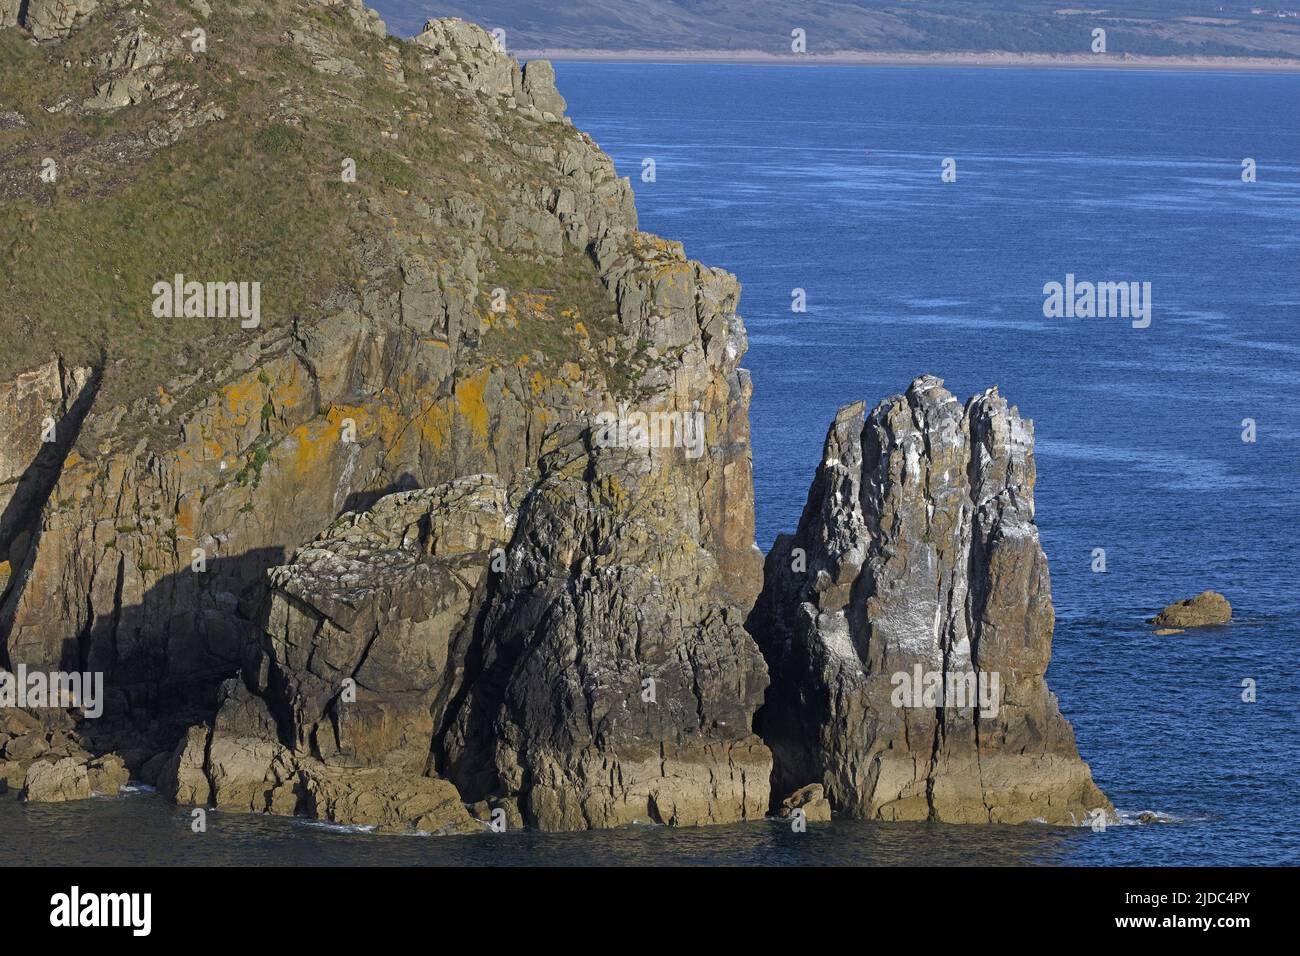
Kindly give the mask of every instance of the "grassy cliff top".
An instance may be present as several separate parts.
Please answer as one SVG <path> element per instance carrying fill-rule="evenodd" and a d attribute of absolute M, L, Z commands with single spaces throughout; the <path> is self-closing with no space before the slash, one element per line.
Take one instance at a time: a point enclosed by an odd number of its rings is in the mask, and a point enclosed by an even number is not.
<path fill-rule="evenodd" d="M 0 379 L 60 356 L 66 363 L 104 367 L 101 404 L 154 395 L 170 381 L 203 377 L 324 314 L 393 279 L 385 243 L 400 231 L 427 229 L 428 210 L 456 197 L 492 211 L 512 201 L 512 184 L 495 171 L 509 164 L 513 176 L 528 179 L 530 162 L 516 153 L 508 115 L 485 121 L 482 107 L 428 66 L 421 49 L 358 23 L 357 8 L 335 0 L 278 0 L 247 7 L 168 0 L 104 0 L 65 37 L 37 42 L 21 27 L 0 28 L 0 351 Z M 178 274 L 202 282 L 261 282 L 261 329 L 251 337 L 237 319 L 155 317 L 153 287 Z M 570 248 L 563 269 L 542 269 L 527 257 L 502 255 L 488 268 L 512 273 L 513 293 L 562 296 L 594 326 L 613 309 L 588 257 Z M 436 231 L 422 237 L 432 260 L 456 255 L 456 246 Z M 576 135 L 564 125 L 553 132 L 530 130 L 533 139 Z M 348 159 L 357 166 L 356 182 L 343 181 Z"/>

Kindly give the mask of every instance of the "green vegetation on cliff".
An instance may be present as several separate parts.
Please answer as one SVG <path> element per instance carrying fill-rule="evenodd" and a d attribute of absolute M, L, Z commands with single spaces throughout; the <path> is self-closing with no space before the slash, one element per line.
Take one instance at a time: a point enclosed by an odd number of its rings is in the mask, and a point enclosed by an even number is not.
<path fill-rule="evenodd" d="M 150 5 L 106 2 L 64 40 L 35 44 L 21 29 L 0 29 L 0 293 L 0 380 L 59 354 L 68 365 L 105 365 L 104 399 L 127 402 L 228 365 L 251 341 L 236 319 L 155 317 L 153 286 L 182 273 L 188 281 L 261 283 L 261 330 L 290 332 L 295 322 L 316 323 L 346 294 L 361 294 L 381 278 L 376 256 L 389 237 L 454 197 L 473 197 L 489 214 L 510 202 L 511 179 L 542 178 L 536 161 L 516 155 L 507 136 L 475 119 L 474 106 L 427 71 L 416 46 L 354 28 L 349 8 L 301 2 L 268 4 L 246 15 L 219 10 L 205 20 L 186 2 L 168 0 Z M 494 338 L 490 352 L 513 364 L 533 350 L 552 363 L 585 354 L 584 364 L 621 375 L 611 364 L 583 352 L 587 340 L 571 332 L 579 316 L 591 333 L 612 334 L 613 306 L 587 253 L 568 244 L 558 260 L 497 249 L 490 271 L 513 295 L 544 295 L 568 308 L 565 334 L 544 314 Z M 436 229 L 424 237 L 434 261 L 456 255 L 452 239 Z M 195 52 L 195 27 L 205 30 L 206 50 Z M 355 163 L 355 181 L 344 182 L 344 160 Z"/>

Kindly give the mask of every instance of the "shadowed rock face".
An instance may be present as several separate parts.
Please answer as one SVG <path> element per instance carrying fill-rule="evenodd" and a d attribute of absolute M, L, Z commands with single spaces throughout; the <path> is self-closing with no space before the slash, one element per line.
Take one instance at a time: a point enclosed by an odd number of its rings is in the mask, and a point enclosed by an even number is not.
<path fill-rule="evenodd" d="M 60 466 L 77 435 L 82 420 L 94 398 L 94 377 L 90 369 L 66 369 L 56 360 L 7 382 L 0 382 L 0 434 L 6 437 L 0 445 L 0 629 L 3 625 L 3 599 L 12 580 L 21 575 L 39 527 L 40 514 L 60 473 Z M 0 641 L 0 664 L 8 661 L 7 649 Z"/>
<path fill-rule="evenodd" d="M 422 774 L 431 760 L 430 744 L 459 688 L 477 611 L 484 600 L 492 550 L 507 545 L 514 520 L 503 486 L 492 476 L 472 476 L 433 488 L 384 497 L 370 512 L 345 515 L 297 555 L 293 564 L 271 571 L 272 600 L 263 655 L 256 667 L 264 696 L 277 708 L 287 741 L 297 750 L 343 766 L 390 766 Z"/>
<path fill-rule="evenodd" d="M 667 456 L 636 450 L 604 451 L 569 442 L 542 460 L 543 478 L 521 505 L 518 527 L 484 621 L 479 675 L 445 742 L 446 771 L 469 800 L 498 795 L 516 801 L 523 822 L 546 829 L 579 829 L 651 821 L 674 824 L 718 823 L 761 818 L 766 811 L 771 755 L 750 727 L 768 682 L 763 659 L 742 626 L 743 612 L 716 597 L 724 586 L 718 560 L 699 544 L 698 530 L 681 521 L 695 493 L 686 482 L 667 480 Z"/>
<path fill-rule="evenodd" d="M 865 416 L 862 402 L 842 408 L 833 424 L 797 532 L 780 537 L 767 559 L 764 589 L 748 624 L 768 660 L 773 684 L 757 724 L 775 757 L 774 793 L 778 798 L 809 783 L 821 783 L 835 810 L 863 819 L 968 822 L 1081 822 L 1092 810 L 1112 811 L 1077 752 L 1073 735 L 1045 681 L 1054 621 L 1048 569 L 1034 522 L 1033 428 L 992 389 L 963 407 L 929 375 Z M 982 684 L 992 706 L 978 710 L 965 688 Z M 961 693 L 924 695 L 927 680 Z M 903 696 L 920 685 L 921 695 Z"/>
<path fill-rule="evenodd" d="M 516 507 L 495 475 L 470 476 L 437 488 L 389 495 L 364 514 L 346 514 L 270 577 L 272 592 L 266 640 L 245 675 L 256 675 L 253 688 L 230 680 L 212 729 L 194 727 L 163 773 L 162 789 L 181 802 L 206 802 L 233 809 L 321 815 L 342 822 L 459 833 L 455 801 L 428 808 L 433 779 L 469 802 L 502 809 L 513 824 L 566 831 L 650 821 L 686 825 L 762 818 L 767 808 L 772 757 L 750 726 L 767 684 L 765 663 L 741 622 L 741 609 L 718 602 L 720 566 L 681 518 L 692 489 L 663 479 L 673 458 L 648 449 L 598 449 L 587 444 L 591 433 L 575 429 L 539 463 L 540 477 Z"/>

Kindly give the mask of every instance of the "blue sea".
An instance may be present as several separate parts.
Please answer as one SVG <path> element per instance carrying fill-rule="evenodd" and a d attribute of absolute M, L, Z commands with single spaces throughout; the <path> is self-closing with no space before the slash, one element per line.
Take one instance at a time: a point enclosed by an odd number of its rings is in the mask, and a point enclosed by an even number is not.
<path fill-rule="evenodd" d="M 1169 822 L 1091 830 L 833 822 L 796 835 L 777 822 L 695 830 L 638 827 L 602 833 L 432 839 L 379 836 L 299 821 L 211 813 L 207 834 L 190 834 L 188 813 L 144 792 L 67 807 L 0 803 L 0 862 L 571 864 L 1300 864 L 1300 669 L 1297 650 L 1300 588 L 1300 75 L 1171 72 L 559 63 L 556 70 L 572 116 L 633 180 L 643 229 L 684 241 L 688 255 L 739 275 L 754 385 L 752 416 L 759 546 L 796 525 L 833 411 L 852 400 L 881 401 L 924 372 L 939 375 L 962 400 L 994 384 L 1037 425 L 1038 520 L 1051 566 L 1058 623 L 1049 678 L 1099 784 L 1130 821 L 1150 810 Z M 1151 282 L 1151 326 L 1138 330 L 1129 320 L 1045 318 L 1043 286 L 1072 274 L 1080 281 Z M 1237 610 L 1233 625 L 1158 638 L 1142 621 L 1168 603 L 1210 588 L 1225 592 Z M 792 312 L 794 289 L 805 291 L 807 312 Z M 1242 182 L 1244 159 L 1254 159 L 1257 181 Z M 944 159 L 955 161 L 956 181 L 942 181 Z M 1243 702 L 1243 681 L 1254 681 L 1256 701 Z M 1243 442 L 1244 420 L 1254 420 L 1255 441 Z M 1105 549 L 1105 573 L 1094 572 L 1096 549 Z M 641 181 L 646 159 L 654 160 L 654 182 Z"/>
<path fill-rule="evenodd" d="M 1139 71 L 565 63 L 556 68 L 573 117 L 633 180 L 643 229 L 684 241 L 688 255 L 735 272 L 745 288 L 740 305 L 749 332 L 756 506 L 760 548 L 796 525 L 830 420 L 839 405 L 895 395 L 920 373 L 936 373 L 961 400 L 994 385 L 1036 423 L 1038 467 L 1037 516 L 1051 568 L 1058 621 L 1049 678 L 1098 782 L 1122 811 L 1167 814 L 1174 822 L 1079 835 L 1049 860 L 1080 864 L 1300 864 L 1300 306 L 1300 76 Z M 1082 281 L 1151 282 L 1151 324 L 1143 330 L 1120 318 L 1045 318 L 1043 287 L 1071 275 Z M 1223 591 L 1236 608 L 1232 626 L 1157 638 L 1143 620 L 1167 604 L 1207 589 Z M 954 844 L 986 849 L 990 837 L 962 832 Z M 804 289 L 807 312 L 792 312 L 794 289 Z M 1246 679 L 1255 681 L 1256 702 L 1241 699 Z M 1095 549 L 1105 549 L 1105 571 L 1093 572 Z M 1255 182 L 1242 182 L 1246 159 L 1254 160 Z M 1255 442 L 1243 441 L 1246 418 L 1255 421 Z M 642 181 L 646 159 L 654 159 L 654 182 Z M 951 158 L 955 182 L 940 175 Z"/>

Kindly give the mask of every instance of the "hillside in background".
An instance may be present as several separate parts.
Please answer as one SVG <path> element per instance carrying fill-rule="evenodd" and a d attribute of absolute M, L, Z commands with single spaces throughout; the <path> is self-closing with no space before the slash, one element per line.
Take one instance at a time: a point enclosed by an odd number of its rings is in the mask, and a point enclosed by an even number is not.
<path fill-rule="evenodd" d="M 459 16 L 505 31 L 511 49 L 542 49 L 789 52 L 792 29 L 806 30 L 809 52 L 1007 52 L 1057 54 L 1090 53 L 1091 31 L 1098 26 L 1107 29 L 1108 53 L 1153 56 L 1191 55 L 1300 57 L 1300 0 L 1284 0 L 1282 8 L 1239 0 L 1144 0 L 1111 7 L 1072 6 L 1051 0 L 910 0 L 832 0 L 810 4 L 789 0 L 576 0 L 562 5 L 533 0 L 378 0 L 375 5 L 393 32 L 410 36 L 431 16 Z"/>

